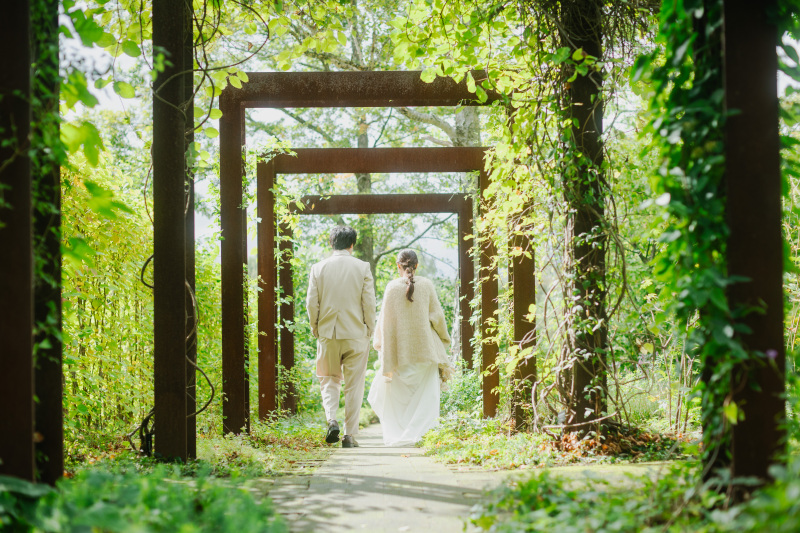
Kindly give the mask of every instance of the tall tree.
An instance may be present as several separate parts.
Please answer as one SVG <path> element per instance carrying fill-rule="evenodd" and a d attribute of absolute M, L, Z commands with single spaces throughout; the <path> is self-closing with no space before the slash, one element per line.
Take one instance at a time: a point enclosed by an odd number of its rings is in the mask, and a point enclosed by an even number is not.
<path fill-rule="evenodd" d="M 571 125 L 565 141 L 564 152 L 568 159 L 562 165 L 563 191 L 567 203 L 566 240 L 568 250 L 569 292 L 573 299 L 567 312 L 569 324 L 568 348 L 574 360 L 570 389 L 571 403 L 568 423 L 581 431 L 588 429 L 585 423 L 605 415 L 606 408 L 607 384 L 605 357 L 607 349 L 606 284 L 606 266 L 605 189 L 603 167 L 603 78 L 599 69 L 583 61 L 587 56 L 600 63 L 603 58 L 603 37 L 602 2 L 598 0 L 573 0 L 560 3 L 560 42 L 580 64 L 565 66 L 561 85 L 564 113 Z"/>

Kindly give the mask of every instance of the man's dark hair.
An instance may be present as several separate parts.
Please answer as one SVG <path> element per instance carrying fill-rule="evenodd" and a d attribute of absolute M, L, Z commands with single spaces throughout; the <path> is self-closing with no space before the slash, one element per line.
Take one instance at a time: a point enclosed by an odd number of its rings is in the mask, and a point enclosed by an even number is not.
<path fill-rule="evenodd" d="M 355 244 L 357 239 L 357 233 L 351 226 L 344 226 L 336 225 L 331 231 L 329 241 L 334 250 L 344 250 Z"/>

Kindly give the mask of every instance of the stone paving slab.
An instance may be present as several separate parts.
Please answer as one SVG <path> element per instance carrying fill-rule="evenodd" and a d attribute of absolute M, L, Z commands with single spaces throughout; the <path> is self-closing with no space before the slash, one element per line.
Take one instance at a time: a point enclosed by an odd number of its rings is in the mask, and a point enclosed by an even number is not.
<path fill-rule="evenodd" d="M 296 475 L 276 479 L 260 487 L 273 501 L 278 511 L 287 518 L 292 532 L 326 532 L 359 531 L 374 532 L 431 531 L 438 533 L 477 531 L 477 528 L 465 527 L 473 505 L 479 501 L 484 491 L 495 487 L 511 476 L 525 475 L 526 471 L 492 471 L 450 468 L 423 455 L 423 449 L 413 447 L 393 448 L 383 447 L 380 425 L 371 425 L 358 436 L 360 448 L 336 449 L 332 456 L 310 475 Z M 658 466 L 647 465 L 632 469 L 618 466 L 596 467 L 569 467 L 549 470 L 578 482 L 589 474 L 617 478 L 624 483 L 631 483 L 625 472 L 643 475 L 658 475 Z"/>

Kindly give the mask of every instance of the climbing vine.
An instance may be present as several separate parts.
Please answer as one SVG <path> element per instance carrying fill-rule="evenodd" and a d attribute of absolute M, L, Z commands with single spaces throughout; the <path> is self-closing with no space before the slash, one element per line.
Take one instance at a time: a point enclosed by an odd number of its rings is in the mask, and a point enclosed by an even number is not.
<path fill-rule="evenodd" d="M 661 247 L 655 262 L 655 274 L 663 284 L 660 294 L 667 312 L 681 325 L 690 324 L 685 350 L 699 352 L 703 378 L 700 383 L 704 438 L 705 463 L 710 466 L 718 465 L 723 458 L 729 437 L 727 427 L 739 417 L 731 396 L 730 376 L 737 362 L 747 359 L 748 355 L 735 335 L 734 312 L 729 306 L 725 291 L 730 282 L 725 266 L 725 246 L 728 230 L 724 220 L 725 204 L 723 185 L 724 164 L 722 130 L 724 122 L 721 78 L 720 37 L 722 25 L 721 1 L 698 1 L 663 3 L 658 39 L 664 49 L 639 58 L 633 72 L 634 81 L 645 78 L 651 85 L 651 116 L 647 130 L 660 154 L 658 173 L 650 180 L 656 197 L 655 204 L 664 208 L 668 222 L 659 239 Z"/>
<path fill-rule="evenodd" d="M 661 12 L 657 51 L 640 57 L 633 71 L 633 80 L 646 80 L 651 86 L 649 125 L 645 131 L 658 151 L 660 162 L 650 183 L 657 197 L 654 202 L 662 211 L 668 223 L 659 239 L 661 246 L 655 261 L 655 273 L 663 284 L 660 294 L 667 316 L 674 317 L 676 325 L 689 331 L 684 351 L 698 354 L 701 378 L 695 391 L 701 401 L 704 436 L 702 453 L 707 475 L 714 468 L 726 465 L 729 459 L 730 427 L 742 419 L 741 408 L 733 400 L 732 379 L 738 366 L 745 361 L 766 358 L 769 354 L 748 352 L 738 337 L 747 330 L 737 320 L 754 310 L 731 306 L 726 294 L 726 287 L 741 280 L 728 275 L 725 256 L 728 231 L 725 219 L 723 128 L 724 122 L 721 56 L 722 2 L 718 0 L 664 1 Z M 790 2 L 780 2 L 777 17 L 779 36 L 797 27 L 797 6 Z M 797 62 L 797 53 L 792 46 L 783 44 L 785 56 Z M 797 67 L 783 63 L 782 69 L 797 79 Z M 784 166 L 784 176 L 793 176 L 790 166 Z M 784 147 L 795 144 L 784 139 Z"/>
<path fill-rule="evenodd" d="M 396 59 L 404 59 L 409 68 L 421 68 L 423 81 L 444 75 L 464 80 L 479 100 L 487 100 L 487 90 L 501 94 L 500 104 L 508 113 L 490 116 L 488 129 L 496 134 L 489 142 L 494 146 L 487 166 L 492 180 L 482 199 L 487 206 L 477 224 L 479 242 L 492 239 L 498 252 L 496 263 L 504 271 L 515 256 L 526 255 L 536 259 L 537 305 L 528 316 L 537 322 L 537 345 L 521 349 L 510 328 L 509 307 L 502 305 L 494 339 L 505 349 L 499 364 L 508 377 L 523 358 L 535 356 L 539 373 L 532 400 L 534 427 L 587 430 L 584 420 L 628 417 L 618 383 L 610 389 L 605 375 L 616 376 L 621 364 L 637 359 L 615 344 L 623 335 L 605 333 L 628 295 L 625 237 L 621 235 L 614 194 L 622 189 L 605 178 L 627 172 L 622 160 L 611 157 L 620 151 L 604 146 L 602 127 L 603 107 L 609 108 L 612 125 L 620 106 L 617 94 L 625 84 L 626 72 L 637 49 L 636 39 L 649 32 L 648 6 L 635 3 L 612 3 L 609 9 L 599 10 L 594 2 L 528 2 L 479 5 L 472 2 L 415 2 L 407 14 L 393 21 Z M 503 279 L 506 292 L 500 300 L 510 302 L 511 283 Z M 433 6 L 436 15 L 431 24 L 421 24 Z M 529 244 L 509 247 L 509 242 L 520 237 Z M 484 71 L 479 80 L 473 70 Z"/>

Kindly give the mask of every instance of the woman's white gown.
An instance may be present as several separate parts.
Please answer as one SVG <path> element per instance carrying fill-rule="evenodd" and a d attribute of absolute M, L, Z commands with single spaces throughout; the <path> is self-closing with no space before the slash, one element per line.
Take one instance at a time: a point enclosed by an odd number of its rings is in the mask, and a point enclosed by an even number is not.
<path fill-rule="evenodd" d="M 384 443 L 388 446 L 407 446 L 418 442 L 426 432 L 437 424 L 440 412 L 440 367 L 446 373 L 452 366 L 445 350 L 450 343 L 445 318 L 432 281 L 417 276 L 412 303 L 406 297 L 406 284 L 404 278 L 394 280 L 388 284 L 384 292 L 381 312 L 377 321 L 373 345 L 379 352 L 381 367 L 374 379 L 367 399 L 380 419 L 383 431 Z"/>
<path fill-rule="evenodd" d="M 434 362 L 424 362 L 401 367 L 394 373 L 390 381 L 378 371 L 375 376 L 368 397 L 369 403 L 381 421 L 385 446 L 403 446 L 412 445 L 420 440 L 423 435 L 437 424 L 440 412 L 440 384 L 438 364 Z"/>

